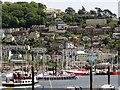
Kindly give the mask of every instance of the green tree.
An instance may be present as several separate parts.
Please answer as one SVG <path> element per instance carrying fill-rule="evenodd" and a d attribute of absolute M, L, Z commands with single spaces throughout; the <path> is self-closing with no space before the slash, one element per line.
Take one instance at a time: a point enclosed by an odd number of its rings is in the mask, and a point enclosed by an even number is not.
<path fill-rule="evenodd" d="M 45 12 L 46 6 L 40 3 L 33 2 L 27 3 L 29 2 L 17 2 L 13 3 L 9 2 L 6 2 L 2 4 L 2 14 L 3 12 L 2 18 L 3 22 L 2 20 L 3 29 L 5 27 L 9 28 L 10 27 L 14 27 L 12 28 L 17 27 L 31 27 L 31 25 L 40 24 L 45 24 L 46 20 L 46 16 Z"/>
<path fill-rule="evenodd" d="M 11 27 L 18 27 L 19 23 L 19 21 L 17 17 L 11 17 L 9 25 Z"/>
<path fill-rule="evenodd" d="M 97 7 L 95 8 L 97 11 L 97 15 L 98 17 L 102 17 L 102 12 L 104 11 L 100 10 L 102 9 Z"/>
<path fill-rule="evenodd" d="M 80 9 L 78 10 L 78 14 L 83 15 L 84 13 L 84 11 Z"/>
<path fill-rule="evenodd" d="M 97 13 L 95 12 L 97 11 L 91 10 L 90 9 L 90 14 L 92 14 L 96 16 Z"/>
<path fill-rule="evenodd" d="M 75 14 L 75 10 L 71 7 L 67 7 L 69 8 L 65 9 L 65 12 L 68 14 L 73 14 L 71 15 Z"/>
<path fill-rule="evenodd" d="M 83 7 L 85 6 L 82 6 L 82 11 L 86 12 L 85 11 L 87 10 Z"/>

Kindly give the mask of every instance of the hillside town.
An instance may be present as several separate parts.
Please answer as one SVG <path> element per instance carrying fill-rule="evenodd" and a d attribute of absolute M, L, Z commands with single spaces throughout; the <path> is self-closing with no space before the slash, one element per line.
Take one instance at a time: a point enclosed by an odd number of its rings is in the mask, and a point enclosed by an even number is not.
<path fill-rule="evenodd" d="M 21 88 L 23 89 L 32 88 L 32 90 L 38 90 L 57 88 L 54 90 L 58 90 L 58 88 L 66 90 L 83 90 L 87 88 L 87 90 L 99 90 L 114 90 L 119 87 L 118 75 L 120 75 L 120 17 L 113 12 L 108 9 L 103 9 L 99 7 L 94 7 L 94 10 L 87 10 L 84 5 L 79 7 L 78 11 L 72 7 L 67 7 L 64 11 L 58 8 L 48 8 L 46 4 L 38 3 L 33 1 L 29 2 L 4 2 L 0 1 L 2 8 L 0 11 L 0 16 L 1 14 L 0 21 L 1 19 L 0 26 L 2 26 L 0 33 L 0 59 L 1 57 L 0 66 L 0 76 L 2 89 L 6 88 L 10 89 L 15 88 Z M 35 88 L 40 87 L 37 89 Z"/>
<path fill-rule="evenodd" d="M 90 65 L 92 61 L 93 64 L 106 63 L 108 62 L 116 64 L 118 63 L 117 59 L 118 55 L 118 51 L 117 49 L 113 49 L 114 45 L 108 45 L 111 44 L 115 44 L 111 42 L 117 41 L 119 44 L 120 34 L 120 26 L 116 26 L 115 28 L 110 27 L 109 24 L 107 27 L 107 21 L 104 17 L 104 19 L 86 19 L 86 26 L 84 27 L 80 27 L 77 25 L 71 25 L 64 23 L 64 22 L 61 18 L 57 18 L 57 11 L 60 12 L 60 10 L 54 9 L 50 9 L 48 10 L 47 11 L 47 17 L 50 18 L 55 18 L 54 21 L 55 24 L 53 26 L 52 24 L 48 26 L 44 25 L 32 25 L 31 28 L 3 28 L 1 35 L 2 37 L 2 57 L 5 64 L 13 63 L 20 67 L 21 65 L 20 63 L 24 62 L 31 63 L 32 61 L 32 53 L 34 53 L 33 57 L 35 65 L 40 66 L 44 59 L 44 64 L 47 66 L 55 66 L 55 62 L 56 63 L 58 63 L 59 68 L 69 68 L 66 66 L 77 66 L 82 67 L 86 65 Z M 98 26 L 103 25 L 102 28 Z M 54 64 L 50 64 L 52 61 Z M 85 14 L 88 15 L 90 14 Z"/>

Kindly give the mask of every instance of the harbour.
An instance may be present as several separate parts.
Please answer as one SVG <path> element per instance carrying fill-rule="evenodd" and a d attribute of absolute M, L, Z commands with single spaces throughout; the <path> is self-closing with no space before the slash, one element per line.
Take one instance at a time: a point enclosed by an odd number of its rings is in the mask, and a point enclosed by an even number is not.
<path fill-rule="evenodd" d="M 79 79 L 73 80 L 61 80 L 57 81 L 55 80 L 47 81 L 43 80 L 45 81 L 40 81 L 39 85 L 40 84 L 42 86 L 44 86 L 44 88 L 51 88 L 50 83 L 51 82 L 52 87 L 55 88 L 64 88 L 68 86 L 79 86 L 83 88 L 89 88 L 90 86 L 89 75 L 87 76 L 79 76 Z M 100 88 L 102 85 L 107 84 L 107 75 L 95 75 L 97 76 L 93 76 L 93 88 Z M 116 75 L 112 75 L 114 76 L 111 76 L 111 85 L 114 85 L 117 89 L 119 85 L 118 81 L 119 83 L 119 79 L 120 77 Z"/>
<path fill-rule="evenodd" d="M 47 90 L 52 89 L 52 90 L 56 89 L 54 90 L 60 89 L 65 90 L 65 88 L 69 86 L 74 87 L 80 87 L 84 90 L 85 88 L 85 90 L 89 90 L 90 86 L 89 79 L 90 81 L 90 76 L 88 75 L 84 76 L 79 76 L 78 79 L 72 80 L 39 80 L 38 86 L 39 85 L 36 89 L 35 87 L 35 90 L 42 90 L 42 88 L 46 89 Z M 99 88 L 101 88 L 102 85 L 107 84 L 108 75 L 107 77 L 107 75 L 93 75 L 93 88 L 97 88 L 93 90 L 95 90 Z M 114 86 L 115 86 L 115 90 L 119 90 L 118 89 L 120 82 L 120 76 L 118 75 L 111 75 L 110 80 L 110 84 Z M 11 89 L 14 90 L 18 90 L 18 88 L 13 88 L 15 89 Z M 23 88 L 19 88 L 22 90 L 23 90 L 24 87 L 21 87 Z M 4 80 L 4 77 L 3 78 Z"/>
<path fill-rule="evenodd" d="M 0 48 L 0 76 L 1 81 L 0 88 L 4 90 L 48 90 L 82 90 L 120 90 L 120 44 L 119 46 L 120 40 L 120 17 L 118 18 L 116 14 L 109 10 L 109 8 L 102 10 L 101 7 L 94 6 L 95 10 L 88 11 L 84 6 L 79 7 L 78 12 L 72 7 L 67 7 L 64 12 L 61 9 L 49 8 L 44 4 L 36 2 L 1 2 L 3 8 L 2 12 L 3 12 L 2 18 L 3 22 L 1 22 L 3 27 L 0 31 L 0 37 L 1 41 Z"/>

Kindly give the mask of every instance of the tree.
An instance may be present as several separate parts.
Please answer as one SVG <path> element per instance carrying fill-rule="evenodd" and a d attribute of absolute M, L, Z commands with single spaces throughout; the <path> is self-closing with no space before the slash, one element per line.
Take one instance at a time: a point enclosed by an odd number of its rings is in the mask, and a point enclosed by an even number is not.
<path fill-rule="evenodd" d="M 82 11 L 85 12 L 86 10 L 83 5 L 82 7 Z"/>
<path fill-rule="evenodd" d="M 9 25 L 11 18 L 10 14 L 3 12 L 2 15 L 2 19 L 3 23 L 2 21 L 2 26 L 6 28 L 10 26 Z"/>
<path fill-rule="evenodd" d="M 47 6 L 46 8 L 46 5 L 41 4 L 43 3 L 38 3 L 39 10 L 40 9 L 46 10 Z"/>
<path fill-rule="evenodd" d="M 95 12 L 97 11 L 91 10 L 90 9 L 90 14 L 92 14 L 96 16 L 97 13 Z"/>
<path fill-rule="evenodd" d="M 19 27 L 23 27 L 28 28 L 26 27 L 31 27 L 31 25 L 40 24 L 45 24 L 46 22 L 46 16 L 45 12 L 46 6 L 40 3 L 33 2 L 27 3 L 29 2 L 16 2 L 14 3 L 6 2 L 2 4 L 2 17 L 3 23 L 2 21 L 3 28 L 6 27 L 4 28 L 8 27 L 6 28 L 14 27 L 12 28 Z"/>
<path fill-rule="evenodd" d="M 22 18 L 19 20 L 19 27 L 26 27 L 26 20 Z"/>
<path fill-rule="evenodd" d="M 83 15 L 81 14 L 85 14 L 85 10 L 86 11 L 84 7 L 84 6 L 81 7 L 83 8 L 78 10 L 78 14 Z"/>
<path fill-rule="evenodd" d="M 97 23 L 96 28 L 100 28 L 102 27 L 98 24 Z"/>
<path fill-rule="evenodd" d="M 38 8 L 38 4 L 37 3 L 32 1 L 31 3 L 30 1 L 30 5 L 35 8 Z"/>
<path fill-rule="evenodd" d="M 98 17 L 102 17 L 102 12 L 104 11 L 100 10 L 102 9 L 97 7 L 95 8 L 97 11 L 97 15 Z"/>
<path fill-rule="evenodd" d="M 13 15 L 10 20 L 9 26 L 12 27 L 13 27 L 17 28 L 19 24 L 19 21 L 17 17 L 13 17 Z"/>
<path fill-rule="evenodd" d="M 64 17 L 64 21 L 69 23 L 72 22 L 72 16 L 70 15 L 65 15 Z"/>
<path fill-rule="evenodd" d="M 75 14 L 75 10 L 71 7 L 67 7 L 69 8 L 65 9 L 65 11 L 67 14 L 71 14 L 71 15 Z"/>
<path fill-rule="evenodd" d="M 120 25 L 120 18 L 119 16 L 119 20 L 117 24 L 118 25 Z"/>
<path fill-rule="evenodd" d="M 78 10 L 78 14 L 82 15 L 83 13 L 84 15 L 84 11 L 80 9 Z"/>

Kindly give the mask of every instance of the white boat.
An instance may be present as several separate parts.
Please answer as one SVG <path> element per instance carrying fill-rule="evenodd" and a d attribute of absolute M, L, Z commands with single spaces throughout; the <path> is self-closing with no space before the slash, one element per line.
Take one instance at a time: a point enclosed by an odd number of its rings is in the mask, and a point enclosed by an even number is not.
<path fill-rule="evenodd" d="M 5 87 L 27 87 L 25 86 L 29 87 L 32 86 L 32 74 L 27 72 L 21 71 L 14 71 L 8 74 L 6 74 L 6 80 L 2 82 L 2 86 Z M 34 78 L 34 84 L 35 86 L 38 82 L 36 78 L 36 75 Z"/>
<path fill-rule="evenodd" d="M 37 75 L 37 80 L 42 80 L 40 79 L 49 80 L 65 80 L 76 79 L 78 77 L 74 76 L 76 75 L 72 73 L 70 74 L 66 73 L 68 72 L 62 72 L 60 75 L 60 73 L 56 75 L 53 75 L 47 72 L 43 74 L 43 73 Z"/>
<path fill-rule="evenodd" d="M 109 84 L 105 84 L 101 86 L 101 89 L 104 90 L 115 90 L 115 86 Z"/>
<path fill-rule="evenodd" d="M 77 76 L 89 75 L 89 72 L 87 71 L 75 70 L 64 70 L 68 73 L 73 73 Z"/>
<path fill-rule="evenodd" d="M 78 86 L 74 87 L 75 86 L 67 86 L 65 90 L 82 90 L 82 87 Z"/>

